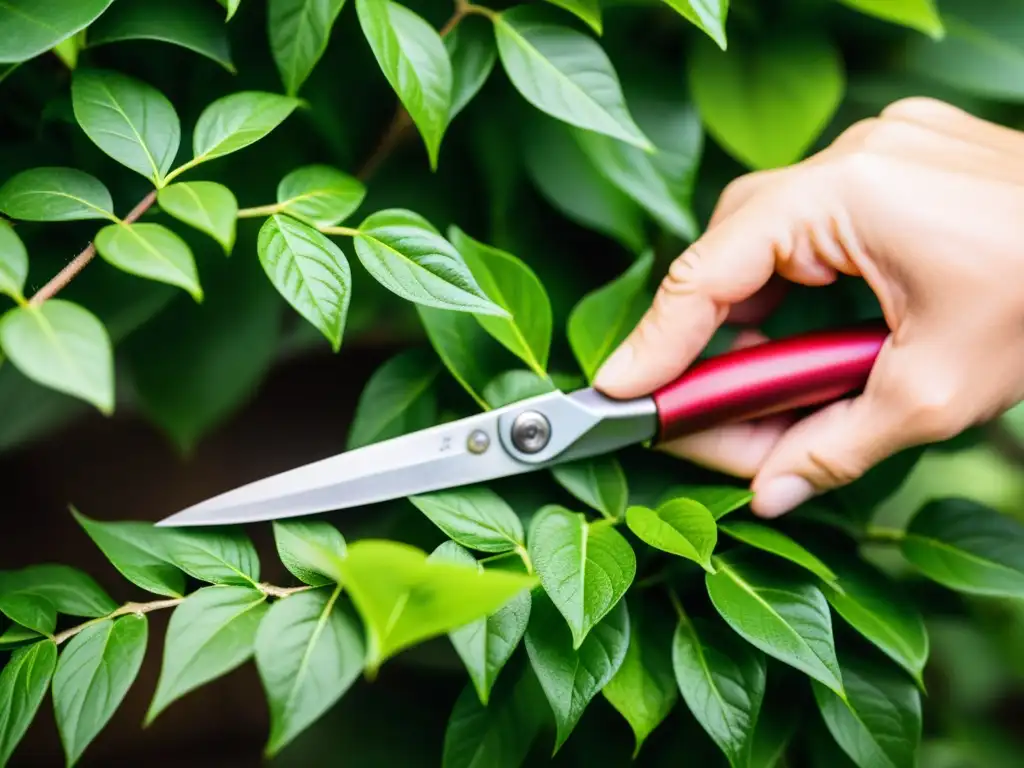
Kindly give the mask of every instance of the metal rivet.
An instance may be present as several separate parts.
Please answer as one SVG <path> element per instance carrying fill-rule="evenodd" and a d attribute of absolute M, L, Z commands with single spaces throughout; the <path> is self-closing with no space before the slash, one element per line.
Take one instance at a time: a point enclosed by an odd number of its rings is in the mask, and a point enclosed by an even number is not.
<path fill-rule="evenodd" d="M 480 430 L 476 430 L 469 434 L 467 441 L 467 449 L 470 453 L 477 454 L 483 454 L 489 447 L 490 443 L 490 439 L 486 432 Z"/>
<path fill-rule="evenodd" d="M 524 453 L 533 454 L 542 450 L 548 445 L 551 434 L 550 423 L 542 414 L 535 411 L 527 411 L 518 415 L 513 423 L 511 432 L 514 445 Z"/>

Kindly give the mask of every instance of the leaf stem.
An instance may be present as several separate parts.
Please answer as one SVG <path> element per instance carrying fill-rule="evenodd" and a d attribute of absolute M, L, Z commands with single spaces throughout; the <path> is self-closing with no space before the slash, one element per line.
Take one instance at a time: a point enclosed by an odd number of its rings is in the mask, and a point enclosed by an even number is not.
<path fill-rule="evenodd" d="M 282 208 L 281 204 L 277 203 L 247 208 L 241 209 L 236 213 L 238 219 L 249 218 L 254 218 L 264 216 L 269 216 L 281 212 Z"/>
<path fill-rule="evenodd" d="M 680 621 L 684 623 L 689 621 L 688 616 L 683 607 L 675 589 L 669 587 L 668 592 L 669 599 Z"/>
<path fill-rule="evenodd" d="M 142 615 L 154 611 L 174 607 L 182 603 L 187 598 L 181 597 L 142 603 L 129 602 L 104 616 L 92 619 L 55 635 L 54 642 L 59 645 L 73 637 L 89 627 L 120 616 L 130 614 Z"/>
<path fill-rule="evenodd" d="M 360 230 L 356 228 L 352 228 L 343 226 L 328 226 L 324 227 L 317 227 L 322 234 L 341 236 L 349 236 L 354 237 L 360 234 Z"/>
<path fill-rule="evenodd" d="M 490 8 L 470 3 L 457 3 L 457 7 L 461 6 L 462 15 L 468 15 L 472 14 L 484 16 L 493 22 L 498 17 L 499 13 Z"/>
<path fill-rule="evenodd" d="M 200 156 L 186 162 L 177 168 L 169 172 L 163 179 L 161 187 L 165 187 L 174 178 L 188 170 L 200 164 L 206 159 L 205 156 Z"/>
<path fill-rule="evenodd" d="M 906 535 L 905 531 L 899 529 L 880 526 L 869 526 L 865 533 L 864 541 L 875 543 L 900 543 L 905 539 Z"/>
<path fill-rule="evenodd" d="M 284 588 L 265 583 L 261 583 L 256 586 L 263 593 L 268 596 L 279 598 L 284 598 L 288 596 L 312 589 L 313 587 L 306 585 Z"/>

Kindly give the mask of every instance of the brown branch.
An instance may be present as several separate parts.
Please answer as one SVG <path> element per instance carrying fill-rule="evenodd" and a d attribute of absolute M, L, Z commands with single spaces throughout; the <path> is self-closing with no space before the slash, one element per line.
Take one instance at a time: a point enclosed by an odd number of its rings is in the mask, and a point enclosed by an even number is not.
<path fill-rule="evenodd" d="M 88 621 L 57 634 L 54 638 L 54 642 L 59 645 L 71 638 L 90 626 L 124 615 L 131 614 L 141 615 L 153 611 L 174 607 L 182 603 L 186 599 L 183 597 L 142 603 L 129 602 L 105 616 Z"/>

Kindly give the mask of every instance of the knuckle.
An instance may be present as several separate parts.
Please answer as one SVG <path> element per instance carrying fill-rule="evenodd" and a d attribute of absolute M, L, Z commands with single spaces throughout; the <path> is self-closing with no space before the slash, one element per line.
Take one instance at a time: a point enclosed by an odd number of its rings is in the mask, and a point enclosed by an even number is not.
<path fill-rule="evenodd" d="M 866 461 L 851 454 L 836 454 L 814 451 L 809 451 L 808 460 L 813 470 L 813 476 L 812 483 L 823 488 L 833 488 L 848 485 L 863 476 L 867 469 Z"/>
<path fill-rule="evenodd" d="M 703 259 L 696 247 L 690 247 L 676 258 L 671 264 L 666 274 L 662 280 L 655 298 L 655 304 L 664 303 L 669 297 L 681 294 L 686 294 L 694 292 L 698 284 Z"/>
<path fill-rule="evenodd" d="M 948 439 L 956 435 L 964 426 L 963 420 L 959 412 L 958 404 L 960 387 L 955 377 L 948 373 L 929 375 L 920 375 L 906 381 L 901 385 L 898 395 L 898 409 L 903 415 L 903 422 L 908 433 L 928 442 L 935 442 Z"/>
<path fill-rule="evenodd" d="M 907 119 L 921 121 L 927 121 L 940 118 L 949 114 L 959 112 L 956 108 L 935 98 L 920 96 L 912 96 L 896 100 L 882 110 L 880 114 L 884 118 L 890 118 Z"/>

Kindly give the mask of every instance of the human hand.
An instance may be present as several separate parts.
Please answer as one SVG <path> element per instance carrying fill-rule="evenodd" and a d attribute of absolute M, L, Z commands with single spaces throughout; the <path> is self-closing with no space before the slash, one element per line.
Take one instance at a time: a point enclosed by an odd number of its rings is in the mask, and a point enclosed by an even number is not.
<path fill-rule="evenodd" d="M 834 403 L 797 422 L 790 415 L 725 426 L 670 442 L 663 449 L 720 471 L 753 479 L 753 512 L 768 518 L 786 513 L 815 494 L 850 483 L 887 456 L 909 447 L 950 438 L 970 426 L 992 419 L 1024 398 L 1024 134 L 981 120 L 939 101 L 917 98 L 895 102 L 877 117 L 853 125 L 825 150 L 792 167 L 753 173 L 735 180 L 722 194 L 705 234 L 673 262 L 644 318 L 598 372 L 593 386 L 613 398 L 647 395 L 685 371 L 724 322 L 759 322 L 777 305 L 786 281 L 811 286 L 832 284 L 840 273 L 864 278 L 878 298 L 890 332 L 861 395 Z M 737 343 L 759 343 L 764 337 L 747 330 Z"/>

